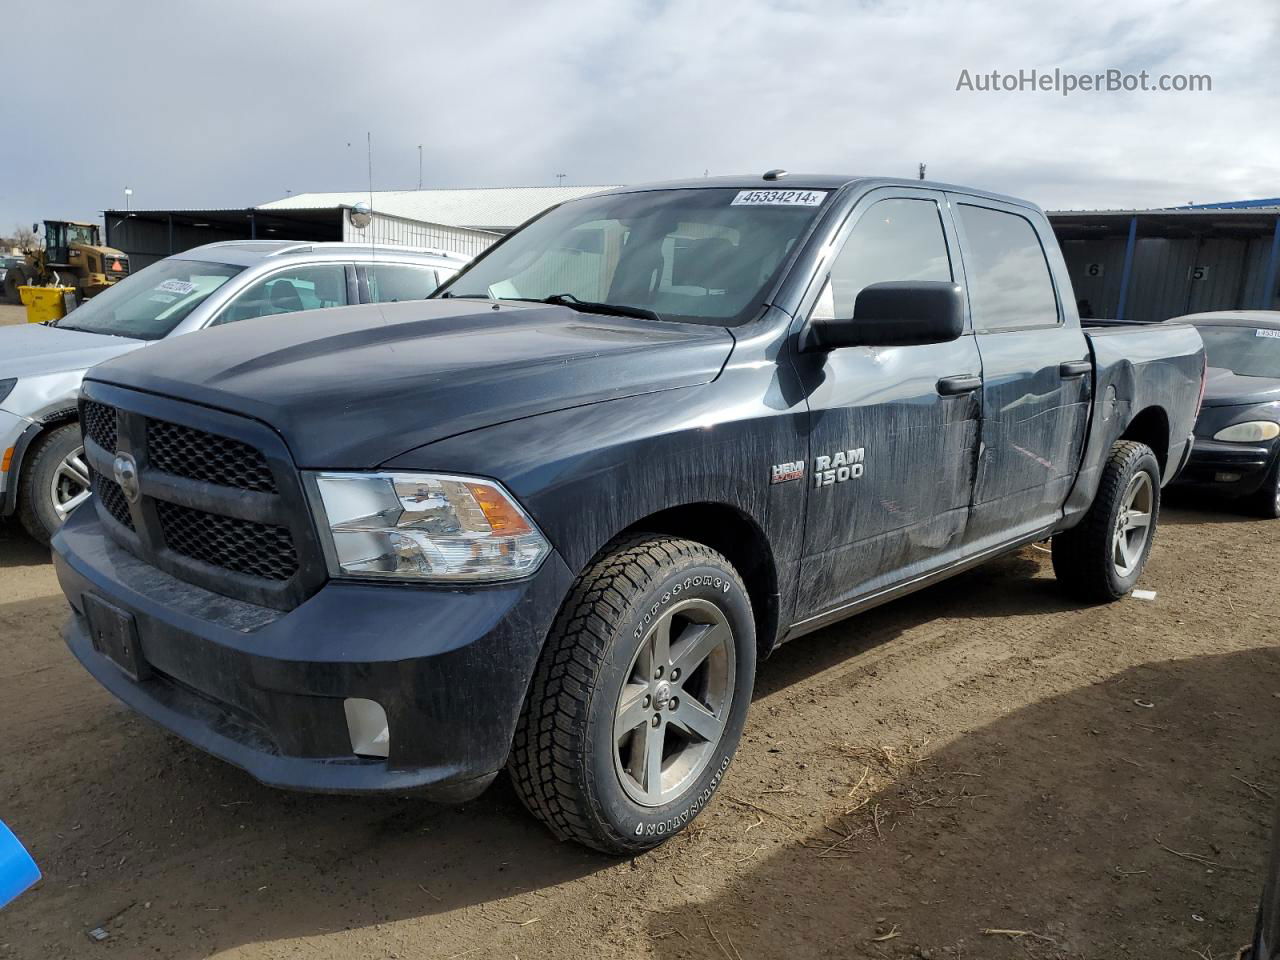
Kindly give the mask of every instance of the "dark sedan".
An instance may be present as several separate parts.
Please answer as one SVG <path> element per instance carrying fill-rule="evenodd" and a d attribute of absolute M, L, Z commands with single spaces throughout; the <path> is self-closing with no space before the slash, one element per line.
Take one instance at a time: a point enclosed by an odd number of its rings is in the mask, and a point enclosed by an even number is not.
<path fill-rule="evenodd" d="M 1196 426 L 1193 452 L 1177 484 L 1232 497 L 1248 499 L 1265 518 L 1280 518 L 1280 311 L 1238 311 L 1196 314 L 1175 318 L 1169 322 L 1190 323 L 1198 328 L 1205 345 L 1209 367 L 1203 404 Z"/>

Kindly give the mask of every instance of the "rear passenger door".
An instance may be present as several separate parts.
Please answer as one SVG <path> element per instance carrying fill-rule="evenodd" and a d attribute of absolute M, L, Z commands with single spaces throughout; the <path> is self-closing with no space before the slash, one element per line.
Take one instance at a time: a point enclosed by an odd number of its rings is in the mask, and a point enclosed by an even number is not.
<path fill-rule="evenodd" d="M 962 552 L 973 487 L 979 417 L 981 364 L 971 331 L 948 343 L 892 347 L 856 346 L 797 354 L 797 371 L 806 385 L 810 414 L 808 497 L 797 610 L 800 619 L 815 616 L 951 562 Z M 869 284 L 890 281 L 960 281 L 958 243 L 942 206 L 941 194 L 923 189 L 890 188 L 859 199 L 835 244 L 839 248 L 808 317 L 851 317 L 858 293 Z"/>
<path fill-rule="evenodd" d="M 1057 519 L 1080 466 L 1092 386 L 1092 363 L 1087 341 L 1078 324 L 1070 324 L 1054 276 L 1066 276 L 1056 242 L 1043 217 L 1021 206 L 951 194 L 950 201 L 961 240 L 971 315 L 983 369 L 983 416 L 975 499 L 967 537 L 974 550 L 1034 532 Z"/>
<path fill-rule="evenodd" d="M 421 264 L 370 263 L 360 266 L 362 295 L 365 302 L 384 303 L 427 299 L 439 285 L 440 279 L 435 268 Z"/>
<path fill-rule="evenodd" d="M 273 272 L 247 285 L 218 310 L 210 325 L 217 325 L 264 316 L 279 315 L 350 304 L 346 264 L 329 262 L 292 265 Z"/>

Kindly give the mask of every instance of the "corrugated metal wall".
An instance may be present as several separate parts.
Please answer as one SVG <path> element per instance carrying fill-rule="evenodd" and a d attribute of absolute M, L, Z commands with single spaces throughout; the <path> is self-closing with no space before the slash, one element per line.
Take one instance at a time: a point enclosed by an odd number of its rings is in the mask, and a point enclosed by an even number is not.
<path fill-rule="evenodd" d="M 1077 301 L 1088 301 L 1094 317 L 1114 317 L 1118 310 L 1126 240 L 1122 238 L 1095 240 L 1070 240 L 1062 242 L 1062 250 Z"/>
<path fill-rule="evenodd" d="M 1141 238 L 1140 231 L 1135 248 L 1124 320 L 1160 321 L 1186 313 L 1228 309 L 1254 309 L 1280 306 L 1280 298 L 1274 290 L 1269 303 L 1263 303 L 1263 291 L 1272 239 L 1193 238 L 1181 239 Z M 1096 240 L 1064 240 L 1062 246 L 1076 299 L 1088 301 L 1095 317 L 1115 317 L 1118 312 L 1126 242 L 1122 237 Z"/>
<path fill-rule="evenodd" d="M 501 238 L 498 234 L 464 228 L 407 220 L 375 212 L 369 226 L 363 229 L 355 229 L 343 215 L 344 240 L 353 242 L 438 248 L 474 257 Z"/>

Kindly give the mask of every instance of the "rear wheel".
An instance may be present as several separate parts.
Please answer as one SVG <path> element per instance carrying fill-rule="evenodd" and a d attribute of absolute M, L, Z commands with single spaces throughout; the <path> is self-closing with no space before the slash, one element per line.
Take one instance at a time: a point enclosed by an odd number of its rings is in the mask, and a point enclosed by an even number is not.
<path fill-rule="evenodd" d="M 611 854 L 633 854 L 653 847 L 684 828 L 703 809 L 720 784 L 739 741 L 753 687 L 756 645 L 750 600 L 738 574 L 725 558 L 701 543 L 658 535 L 640 535 L 615 542 L 580 576 L 547 641 L 522 713 L 508 766 L 515 788 L 525 805 L 557 835 Z"/>
<path fill-rule="evenodd" d="M 90 480 L 78 423 L 70 423 L 55 429 L 40 440 L 23 467 L 19 488 L 18 512 L 21 522 L 33 538 L 45 545 L 71 512 L 90 497 Z"/>
<path fill-rule="evenodd" d="M 1126 596 L 1140 578 L 1150 553 L 1157 525 L 1160 501 L 1160 470 L 1158 461 L 1150 448 L 1138 442 L 1120 441 L 1115 444 L 1105 466 L 1095 499 L 1085 517 L 1077 526 L 1054 537 L 1052 543 L 1053 568 L 1059 581 L 1076 596 L 1092 602 L 1107 602 Z"/>

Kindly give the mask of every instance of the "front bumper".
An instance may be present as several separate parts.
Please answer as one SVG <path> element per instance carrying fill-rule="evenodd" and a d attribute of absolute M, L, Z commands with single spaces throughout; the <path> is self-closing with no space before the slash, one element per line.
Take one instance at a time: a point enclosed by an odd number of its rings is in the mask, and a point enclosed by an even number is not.
<path fill-rule="evenodd" d="M 463 589 L 331 581 L 294 610 L 284 612 L 233 600 L 179 580 L 133 557 L 106 537 L 93 510 L 77 510 L 54 538 L 55 570 L 73 611 L 64 633 L 69 648 L 94 677 L 129 706 L 198 747 L 237 766 L 271 786 L 319 792 L 422 791 L 440 800 L 462 800 L 481 792 L 504 765 L 524 697 L 545 636 L 573 577 L 555 552 L 533 577 L 513 584 Z M 86 618 L 85 594 L 99 598 L 133 617 L 141 666 L 136 680 L 94 646 Z M 388 759 L 364 758 L 353 755 L 343 704 L 345 698 L 373 699 L 385 709 L 391 734 Z"/>
<path fill-rule="evenodd" d="M 1276 462 L 1278 445 L 1232 443 L 1196 437 L 1188 463 L 1174 483 L 1180 488 L 1191 488 L 1233 497 L 1249 496 L 1259 491 L 1270 476 Z"/>

